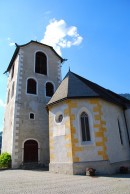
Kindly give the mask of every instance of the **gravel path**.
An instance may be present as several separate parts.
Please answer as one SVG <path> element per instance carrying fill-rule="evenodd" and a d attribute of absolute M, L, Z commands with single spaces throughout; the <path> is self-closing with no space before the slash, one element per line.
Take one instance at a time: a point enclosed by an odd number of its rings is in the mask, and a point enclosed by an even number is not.
<path fill-rule="evenodd" d="M 21 170 L 2 170 L 4 171 L 0 171 L 0 194 L 130 194 L 130 174 L 126 175 L 117 175 L 109 177 L 102 176 L 98 177 L 93 177 L 74 175 L 76 176 L 70 175 L 53 174 L 47 171 L 41 171 Z"/>

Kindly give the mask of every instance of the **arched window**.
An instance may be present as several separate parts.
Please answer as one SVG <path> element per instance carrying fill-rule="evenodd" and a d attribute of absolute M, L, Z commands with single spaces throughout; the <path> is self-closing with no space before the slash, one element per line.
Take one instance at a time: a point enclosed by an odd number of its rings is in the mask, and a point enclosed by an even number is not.
<path fill-rule="evenodd" d="M 46 96 L 51 97 L 53 96 L 54 92 L 54 87 L 52 83 L 48 82 L 46 84 Z"/>
<path fill-rule="evenodd" d="M 37 52 L 35 58 L 35 72 L 41 74 L 47 75 L 47 58 L 45 54 L 41 52 Z"/>
<path fill-rule="evenodd" d="M 37 94 L 37 84 L 35 80 L 31 78 L 27 80 L 27 93 L 32 94 Z"/>
<path fill-rule="evenodd" d="M 81 127 L 82 139 L 83 143 L 85 141 L 91 141 L 90 132 L 89 125 L 88 114 L 86 112 L 82 112 L 80 116 Z"/>
<path fill-rule="evenodd" d="M 14 83 L 13 81 L 12 87 L 11 98 L 13 97 L 14 93 Z"/>

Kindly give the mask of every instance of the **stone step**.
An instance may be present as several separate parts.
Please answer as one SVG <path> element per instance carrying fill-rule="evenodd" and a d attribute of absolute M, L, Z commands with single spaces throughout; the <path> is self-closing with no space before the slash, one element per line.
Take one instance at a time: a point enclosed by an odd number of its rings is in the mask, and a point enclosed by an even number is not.
<path fill-rule="evenodd" d="M 38 162 L 34 163 L 24 163 L 19 167 L 22 169 L 28 170 L 39 169 L 48 170 L 48 166 L 43 164 L 37 163 Z"/>

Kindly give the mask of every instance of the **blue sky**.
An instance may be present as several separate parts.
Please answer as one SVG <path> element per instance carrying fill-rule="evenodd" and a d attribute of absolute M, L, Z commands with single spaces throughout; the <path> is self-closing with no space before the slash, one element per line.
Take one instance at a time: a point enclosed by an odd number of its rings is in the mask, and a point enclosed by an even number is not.
<path fill-rule="evenodd" d="M 61 54 L 63 58 L 67 58 L 69 60 L 63 64 L 62 71 L 62 77 L 66 74 L 69 68 L 74 72 L 96 83 L 117 93 L 130 93 L 130 17 L 130 0 L 61 0 L 46 0 L 48 1 L 40 0 L 27 0 L 29 1 L 21 0 L 17 1 L 15 0 L 0 0 L 0 79 L 0 86 L 1 90 L 0 95 L 0 131 L 2 130 L 3 122 L 4 109 L 6 101 L 6 95 L 7 75 L 3 75 L 3 73 L 6 69 L 10 61 L 15 48 L 14 43 L 21 44 L 25 44 L 31 40 L 35 40 L 50 44 Z"/>

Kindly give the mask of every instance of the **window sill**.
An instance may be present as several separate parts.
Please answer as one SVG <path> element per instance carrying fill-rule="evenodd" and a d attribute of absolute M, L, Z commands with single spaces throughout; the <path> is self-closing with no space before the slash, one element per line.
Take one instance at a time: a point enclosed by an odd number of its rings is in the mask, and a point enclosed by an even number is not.
<path fill-rule="evenodd" d="M 40 73 L 34 72 L 38 75 L 45 76 L 47 76 L 47 74 Z"/>
<path fill-rule="evenodd" d="M 36 94 L 26 93 L 26 95 L 35 96 L 39 96 Z"/>
<path fill-rule="evenodd" d="M 86 142 L 88 141 L 84 142 L 81 142 L 81 146 L 94 146 L 94 143 L 91 141 Z"/>

